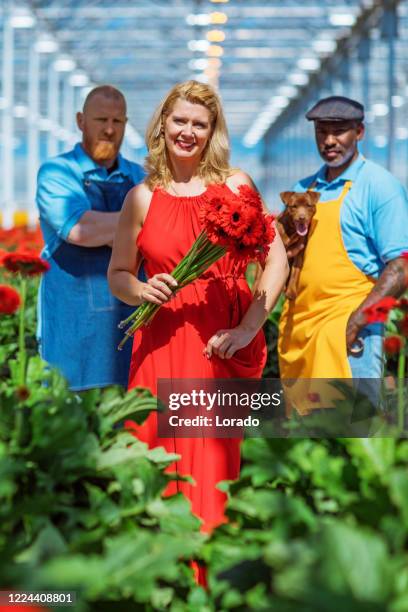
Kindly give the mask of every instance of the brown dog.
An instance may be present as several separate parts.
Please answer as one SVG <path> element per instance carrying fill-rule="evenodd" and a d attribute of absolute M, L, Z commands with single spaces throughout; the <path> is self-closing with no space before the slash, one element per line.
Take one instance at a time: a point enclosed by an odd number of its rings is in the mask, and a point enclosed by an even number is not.
<path fill-rule="evenodd" d="M 287 191 L 280 194 L 282 200 L 287 207 L 277 218 L 276 224 L 281 237 L 288 254 L 290 265 L 290 275 L 285 290 L 286 297 L 291 300 L 295 299 L 297 295 L 298 282 L 301 268 L 303 264 L 304 254 L 307 242 L 310 223 L 316 211 L 316 205 L 320 197 L 319 193 L 314 191 L 298 192 L 291 192 Z"/>

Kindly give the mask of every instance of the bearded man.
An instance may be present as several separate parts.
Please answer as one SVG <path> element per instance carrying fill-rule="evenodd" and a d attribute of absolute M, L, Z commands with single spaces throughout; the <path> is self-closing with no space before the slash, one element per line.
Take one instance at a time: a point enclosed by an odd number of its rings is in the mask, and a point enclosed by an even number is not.
<path fill-rule="evenodd" d="M 82 111 L 77 113 L 77 124 L 82 133 L 82 141 L 71 150 L 48 161 L 41 166 L 38 176 L 37 202 L 45 245 L 42 256 L 50 262 L 50 270 L 42 279 L 39 293 L 37 334 L 41 356 L 65 375 L 72 391 L 118 384 L 126 387 L 130 361 L 130 347 L 118 353 L 117 346 L 123 335 L 117 324 L 134 310 L 111 295 L 106 278 L 113 240 L 122 204 L 127 193 L 132 187 L 143 180 L 144 172 L 141 166 L 123 158 L 119 153 L 126 126 L 126 102 L 122 93 L 110 85 L 95 87 L 87 96 Z"/>
<path fill-rule="evenodd" d="M 364 158 L 358 151 L 358 144 L 364 136 L 364 107 L 358 102 L 339 95 L 320 100 L 305 116 L 314 122 L 316 141 L 319 153 L 325 163 L 318 172 L 298 182 L 294 191 L 317 190 L 320 195 L 305 251 L 296 299 L 285 304 L 280 324 L 279 353 L 281 378 L 380 378 L 382 374 L 382 324 L 366 324 L 363 310 L 387 295 L 399 297 L 407 286 L 408 272 L 408 260 L 400 256 L 408 250 L 408 203 L 407 194 L 401 183 L 382 167 Z"/>

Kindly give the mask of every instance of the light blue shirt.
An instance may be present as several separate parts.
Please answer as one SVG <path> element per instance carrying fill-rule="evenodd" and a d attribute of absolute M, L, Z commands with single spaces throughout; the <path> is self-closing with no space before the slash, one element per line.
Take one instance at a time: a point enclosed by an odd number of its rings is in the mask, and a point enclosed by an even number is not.
<path fill-rule="evenodd" d="M 408 198 L 406 190 L 394 176 L 381 166 L 359 155 L 357 159 L 337 178 L 329 183 L 326 179 L 326 165 L 322 166 L 317 173 L 298 182 L 294 187 L 294 191 L 304 191 L 314 183 L 314 189 L 321 193 L 320 202 L 330 201 L 339 197 L 346 181 L 352 181 L 352 187 L 346 196 L 341 209 L 340 222 L 344 246 L 351 260 L 364 274 L 377 278 L 389 261 L 398 257 L 404 252 L 408 251 Z"/>
<path fill-rule="evenodd" d="M 114 172 L 108 173 L 107 169 L 95 163 L 85 152 L 80 143 L 77 143 L 73 150 L 46 161 L 39 169 L 36 200 L 40 215 L 40 222 L 45 244 L 42 255 L 45 259 L 49 259 L 63 241 L 66 241 L 70 231 L 84 213 L 92 208 L 85 192 L 83 185 L 83 180 L 122 182 L 126 177 L 133 179 L 135 184 L 142 181 L 145 174 L 143 169 L 140 165 L 125 159 L 119 154 L 117 159 L 118 165 Z"/>

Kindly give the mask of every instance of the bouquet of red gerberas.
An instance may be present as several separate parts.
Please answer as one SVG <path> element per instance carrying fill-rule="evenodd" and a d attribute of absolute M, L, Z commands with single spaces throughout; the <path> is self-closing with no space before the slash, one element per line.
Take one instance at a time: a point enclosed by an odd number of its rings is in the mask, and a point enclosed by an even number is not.
<path fill-rule="evenodd" d="M 269 251 L 269 246 L 274 239 L 275 235 L 273 224 L 274 216 L 265 214 L 259 194 L 247 185 L 241 185 L 239 189 L 239 195 L 232 192 L 226 197 L 224 190 L 210 198 L 204 198 L 200 208 L 200 220 L 203 228 L 191 248 L 171 273 L 178 283 L 173 292 L 177 291 L 196 279 L 215 262 L 219 259 L 228 251 L 237 259 L 246 262 L 257 260 L 263 265 Z M 126 319 L 120 323 L 119 328 L 129 325 L 124 338 L 118 346 L 119 351 L 128 338 L 134 334 L 136 330 L 151 321 L 160 306 L 146 301 Z"/>

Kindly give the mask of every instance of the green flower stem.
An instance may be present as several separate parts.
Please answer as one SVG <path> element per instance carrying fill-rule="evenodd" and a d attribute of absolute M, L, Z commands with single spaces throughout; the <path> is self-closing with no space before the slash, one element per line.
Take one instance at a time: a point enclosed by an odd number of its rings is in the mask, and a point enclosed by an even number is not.
<path fill-rule="evenodd" d="M 174 269 L 171 274 L 177 280 L 182 277 L 183 272 L 185 268 L 189 268 L 190 263 L 195 255 L 202 252 L 209 245 L 214 246 L 207 238 L 205 232 L 201 232 L 188 252 Z M 149 304 L 146 303 L 141 305 L 128 317 L 120 322 L 119 327 L 121 330 L 132 321 L 136 319 L 139 321 L 142 317 L 144 322 L 146 309 L 150 313 Z"/>
<path fill-rule="evenodd" d="M 177 265 L 173 270 L 171 274 L 178 282 L 178 286 L 172 289 L 174 293 L 196 279 L 215 262 L 226 253 L 226 249 L 209 241 L 205 233 L 202 231 L 188 252 Z M 149 303 L 145 303 L 140 306 L 126 319 L 120 323 L 119 327 L 122 328 L 131 323 L 126 331 L 124 337 L 118 346 L 118 350 L 121 350 L 129 338 L 134 334 L 137 329 L 151 321 L 156 313 L 160 306 L 156 304 Z"/>
<path fill-rule="evenodd" d="M 401 434 L 404 430 L 405 426 L 405 375 L 406 362 L 405 345 L 403 345 L 399 353 L 398 362 L 397 394 L 398 420 L 398 428 Z"/>
<path fill-rule="evenodd" d="M 27 359 L 25 343 L 25 309 L 27 289 L 27 281 L 25 277 L 20 274 L 20 292 L 21 304 L 19 312 L 18 348 L 17 363 L 18 361 L 17 380 L 17 385 L 21 387 L 25 386 L 26 380 L 26 365 Z M 18 402 L 15 412 L 15 420 L 12 444 L 12 448 L 16 450 L 20 447 L 24 421 L 23 407 Z"/>
<path fill-rule="evenodd" d="M 20 289 L 21 301 L 21 305 L 19 313 L 19 340 L 18 345 L 19 353 L 18 357 L 19 365 L 19 378 L 18 383 L 20 386 L 24 386 L 26 382 L 26 365 L 27 359 L 25 343 L 25 309 L 27 289 L 27 281 L 25 277 L 21 275 Z"/>

